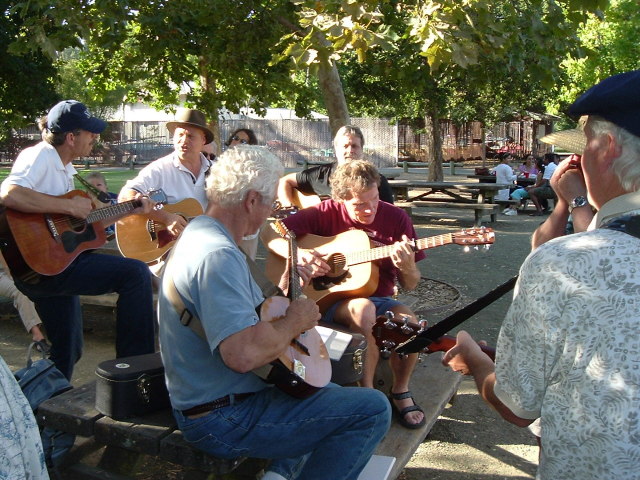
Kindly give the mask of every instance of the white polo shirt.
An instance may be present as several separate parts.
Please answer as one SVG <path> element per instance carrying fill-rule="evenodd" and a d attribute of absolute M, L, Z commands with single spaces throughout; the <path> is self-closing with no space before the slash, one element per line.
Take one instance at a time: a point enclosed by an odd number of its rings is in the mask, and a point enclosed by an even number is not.
<path fill-rule="evenodd" d="M 201 204 L 204 210 L 208 204 L 205 193 L 205 187 L 206 173 L 210 166 L 210 162 L 200 153 L 201 168 L 197 177 L 193 175 L 191 171 L 184 166 L 173 151 L 173 153 L 154 161 L 141 170 L 135 178 L 130 180 L 124 185 L 123 189 L 132 189 L 144 194 L 152 190 L 161 189 L 166 193 L 169 203 L 176 203 L 188 198 L 194 198 Z"/>

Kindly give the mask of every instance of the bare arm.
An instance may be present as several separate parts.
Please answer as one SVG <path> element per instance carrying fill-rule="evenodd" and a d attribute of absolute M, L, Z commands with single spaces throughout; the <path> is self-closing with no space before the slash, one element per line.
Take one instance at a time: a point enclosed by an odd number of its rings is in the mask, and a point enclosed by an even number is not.
<path fill-rule="evenodd" d="M 292 340 L 303 332 L 315 327 L 320 317 L 319 310 L 315 302 L 309 299 L 298 299 L 291 303 L 284 316 L 272 321 L 262 321 L 237 333 L 230 336 L 222 341 L 219 348 L 223 360 L 228 367 L 237 372 L 244 373 L 267 364 L 277 358 L 290 344 Z"/>
<path fill-rule="evenodd" d="M 536 248 L 547 241 L 565 234 L 565 229 L 569 216 L 568 207 L 570 202 L 577 196 L 587 196 L 587 191 L 583 175 L 580 169 L 571 164 L 567 159 L 559 164 L 551 179 L 551 185 L 558 198 L 553 211 L 548 218 L 534 233 L 532 237 L 532 249 Z M 595 214 L 590 207 L 581 207 L 573 210 L 572 215 L 574 231 L 579 232 L 585 231 Z"/>
<path fill-rule="evenodd" d="M 82 196 L 76 196 L 68 198 L 59 197 L 41 193 L 29 188 L 16 185 L 9 185 L 4 188 L 0 194 L 0 199 L 5 206 L 12 209 L 27 213 L 56 213 L 69 215 L 78 218 L 86 218 L 93 208 L 92 202 L 89 198 Z"/>
<path fill-rule="evenodd" d="M 298 187 L 298 184 L 296 178 L 296 173 L 291 173 L 280 178 L 278 185 L 277 194 L 277 198 L 283 206 L 288 206 L 293 205 L 294 201 L 294 189 Z"/>
<path fill-rule="evenodd" d="M 465 375 L 472 375 L 474 379 L 479 392 L 483 399 L 503 417 L 507 421 L 521 427 L 525 427 L 532 423 L 534 419 L 528 419 L 522 418 L 514 414 L 495 394 L 494 389 L 496 381 L 495 372 L 495 366 L 492 360 L 481 350 L 479 346 L 468 333 L 464 331 L 460 331 L 457 336 L 457 343 L 453 348 L 446 352 L 443 358 L 443 364 L 450 366 L 452 370 L 457 371 Z"/>

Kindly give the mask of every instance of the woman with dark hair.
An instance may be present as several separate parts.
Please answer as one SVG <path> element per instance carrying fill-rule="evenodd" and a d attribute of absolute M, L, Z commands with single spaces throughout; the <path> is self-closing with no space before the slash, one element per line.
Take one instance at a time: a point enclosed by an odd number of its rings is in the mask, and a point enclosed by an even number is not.
<path fill-rule="evenodd" d="M 232 133 L 229 138 L 225 143 L 226 146 L 230 148 L 240 144 L 257 145 L 258 143 L 257 138 L 253 130 L 246 128 L 239 128 Z"/>

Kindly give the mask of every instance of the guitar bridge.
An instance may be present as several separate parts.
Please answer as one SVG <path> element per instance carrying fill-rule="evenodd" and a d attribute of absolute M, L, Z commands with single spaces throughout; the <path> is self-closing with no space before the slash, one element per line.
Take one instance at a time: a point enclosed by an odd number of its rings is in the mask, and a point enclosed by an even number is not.
<path fill-rule="evenodd" d="M 304 364 L 298 360 L 294 358 L 293 365 L 293 373 L 303 380 L 305 379 L 306 373 L 306 368 Z"/>

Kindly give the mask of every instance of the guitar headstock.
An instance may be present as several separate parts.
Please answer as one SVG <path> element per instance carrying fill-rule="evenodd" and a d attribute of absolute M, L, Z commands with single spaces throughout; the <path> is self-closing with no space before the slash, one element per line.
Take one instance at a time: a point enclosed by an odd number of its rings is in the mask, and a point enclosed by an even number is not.
<path fill-rule="evenodd" d="M 295 237 L 295 233 L 289 230 L 284 223 L 279 220 L 274 223 L 275 232 L 276 231 L 282 238 L 286 239 L 295 240 L 296 236 Z"/>
<path fill-rule="evenodd" d="M 299 208 L 295 206 L 284 207 L 277 199 L 273 204 L 272 208 L 271 217 L 275 219 L 283 219 L 298 212 Z"/>
<path fill-rule="evenodd" d="M 160 207 L 168 202 L 168 198 L 165 192 L 161 189 L 150 190 L 147 194 L 148 198 L 155 203 L 154 209 L 162 208 Z"/>
<path fill-rule="evenodd" d="M 422 320 L 419 325 L 409 323 L 409 317 L 403 315 L 401 319 L 396 318 L 391 311 L 386 314 L 377 317 L 376 322 L 373 328 L 373 335 L 376 341 L 376 344 L 380 350 L 383 356 L 390 355 L 393 350 L 400 344 L 406 341 L 426 328 L 426 321 Z"/>
<path fill-rule="evenodd" d="M 495 239 L 495 234 L 491 228 L 485 227 L 478 227 L 480 228 L 465 229 L 452 234 L 452 243 L 465 246 L 486 245 L 490 245 L 494 243 Z"/>

